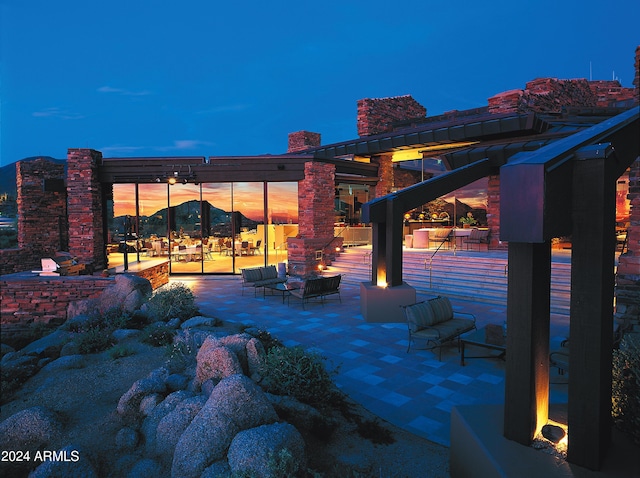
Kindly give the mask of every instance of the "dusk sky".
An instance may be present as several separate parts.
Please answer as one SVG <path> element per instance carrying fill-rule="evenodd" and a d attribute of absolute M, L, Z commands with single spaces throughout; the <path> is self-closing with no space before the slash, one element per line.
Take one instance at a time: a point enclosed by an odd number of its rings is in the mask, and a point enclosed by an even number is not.
<path fill-rule="evenodd" d="M 276 1 L 269 2 L 153 1 L 0 0 L 0 167 L 29 156 L 46 155 L 64 159 L 69 147 L 89 147 L 102 151 L 104 156 L 245 155 L 286 152 L 288 133 L 303 130 L 321 133 L 323 144 L 356 138 L 356 100 L 410 94 L 433 115 L 487 105 L 487 98 L 503 91 L 522 88 L 535 77 L 620 79 L 623 86 L 632 87 L 635 48 L 640 42 L 637 23 L 640 16 L 640 3 L 636 0 L 450 1 Z"/>

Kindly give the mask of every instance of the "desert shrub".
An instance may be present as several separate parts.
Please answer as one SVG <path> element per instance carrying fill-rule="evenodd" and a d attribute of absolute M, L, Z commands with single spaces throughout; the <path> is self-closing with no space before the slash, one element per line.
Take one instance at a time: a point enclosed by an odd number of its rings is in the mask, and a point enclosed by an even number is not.
<path fill-rule="evenodd" d="M 192 317 L 198 314 L 198 309 L 195 303 L 195 296 L 189 287 L 182 283 L 177 282 L 170 285 L 162 287 L 156 290 L 150 299 L 147 305 L 151 313 L 159 319 L 165 321 L 176 317 L 184 320 Z"/>
<path fill-rule="evenodd" d="M 269 392 L 279 395 L 290 395 L 303 402 L 314 406 L 331 405 L 337 400 L 341 400 L 342 395 L 333 384 L 332 377 L 337 373 L 337 369 L 330 372 L 326 369 L 323 357 L 316 353 L 307 351 L 300 347 L 273 347 L 267 354 L 261 372 L 263 376 L 263 386 Z"/>
<path fill-rule="evenodd" d="M 82 354 L 98 353 L 108 349 L 116 343 L 111 334 L 113 330 L 97 327 L 92 327 L 78 334 L 78 336 L 74 339 L 78 346 L 79 352 Z"/>
<path fill-rule="evenodd" d="M 612 416 L 617 427 L 631 435 L 636 444 L 640 444 L 640 334 L 626 334 L 622 340 L 619 349 L 614 351 L 613 357 L 612 404 Z"/>
<path fill-rule="evenodd" d="M 169 370 L 176 371 L 184 370 L 189 364 L 195 363 L 198 350 L 198 347 L 193 336 L 189 330 L 186 330 L 175 336 L 172 343 L 166 345 L 165 354 L 167 358 L 166 363 Z"/>
<path fill-rule="evenodd" d="M 144 343 L 157 347 L 165 346 L 172 343 L 175 331 L 164 326 L 155 324 L 150 324 L 142 330 L 141 336 L 140 340 Z"/>
<path fill-rule="evenodd" d="M 122 344 L 118 344 L 111 347 L 108 351 L 108 353 L 111 358 L 115 360 L 116 359 L 125 357 L 133 355 L 136 353 L 134 349 L 129 346 Z"/>

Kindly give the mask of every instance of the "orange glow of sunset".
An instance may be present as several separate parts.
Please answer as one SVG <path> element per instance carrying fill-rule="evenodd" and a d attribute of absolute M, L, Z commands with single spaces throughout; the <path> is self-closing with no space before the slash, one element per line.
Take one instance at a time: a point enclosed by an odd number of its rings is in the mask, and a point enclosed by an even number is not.
<path fill-rule="evenodd" d="M 245 216 L 256 221 L 262 222 L 264 211 L 264 192 L 262 183 L 233 183 L 233 189 L 231 183 L 219 183 L 198 185 L 192 184 L 177 184 L 169 186 L 165 183 L 158 184 L 139 184 L 139 212 L 141 216 L 149 216 L 168 206 L 167 191 L 169 191 L 171 206 L 176 206 L 190 200 L 200 200 L 200 192 L 202 188 L 202 200 L 207 201 L 213 206 L 228 212 L 233 209 L 240 212 Z M 268 183 L 268 216 L 271 221 L 296 223 L 298 219 L 297 198 L 297 183 L 289 182 L 285 183 Z M 114 217 L 126 215 L 135 216 L 135 184 L 117 184 L 113 186 L 114 196 Z"/>

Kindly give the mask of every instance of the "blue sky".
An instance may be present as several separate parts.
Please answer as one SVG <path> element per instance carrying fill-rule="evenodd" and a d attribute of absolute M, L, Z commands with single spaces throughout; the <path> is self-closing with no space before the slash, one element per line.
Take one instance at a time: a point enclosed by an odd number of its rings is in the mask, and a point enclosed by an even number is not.
<path fill-rule="evenodd" d="M 611 79 L 616 75 L 624 86 L 632 87 L 634 52 L 640 41 L 636 23 L 640 15 L 640 2 L 635 0 L 449 1 L 270 1 L 223 2 L 191 0 L 182 1 L 0 0 L 0 167 L 28 156 L 66 157 L 67 147 L 89 147 L 103 151 L 104 156 L 245 155 L 286 153 L 288 133 L 304 129 L 321 133 L 323 145 L 356 137 L 356 100 L 410 94 L 432 115 L 486 105 L 487 98 L 502 91 L 524 88 L 526 82 L 538 77 Z"/>

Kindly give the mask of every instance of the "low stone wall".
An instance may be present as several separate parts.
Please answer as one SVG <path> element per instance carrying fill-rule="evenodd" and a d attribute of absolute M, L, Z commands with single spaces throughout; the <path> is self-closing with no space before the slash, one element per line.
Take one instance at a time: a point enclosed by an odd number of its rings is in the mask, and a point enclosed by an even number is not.
<path fill-rule="evenodd" d="M 30 323 L 61 324 L 67 319 L 67 308 L 70 302 L 97 297 L 108 286 L 114 282 L 114 278 L 106 278 L 95 276 L 74 276 L 42 277 L 30 271 L 0 276 L 0 322 L 2 326 L 15 325 L 26 325 Z"/>
<path fill-rule="evenodd" d="M 36 270 L 41 268 L 40 256 L 29 249 L 23 248 L 17 248 L 13 249 L 0 249 L 0 275 L 10 274 L 27 270 Z"/>
<path fill-rule="evenodd" d="M 168 283 L 169 281 L 169 261 L 165 261 L 154 265 L 147 268 L 136 271 L 131 271 L 131 273 L 143 278 L 149 280 L 153 289 L 154 290 Z"/>

